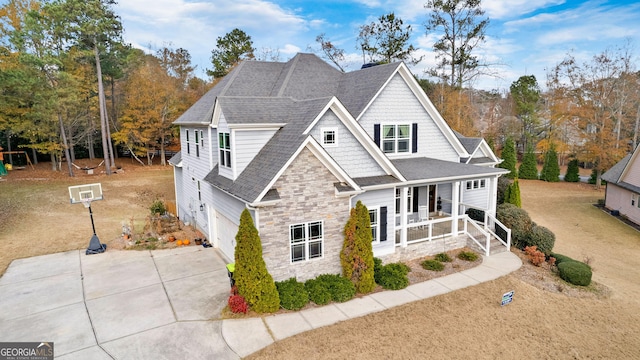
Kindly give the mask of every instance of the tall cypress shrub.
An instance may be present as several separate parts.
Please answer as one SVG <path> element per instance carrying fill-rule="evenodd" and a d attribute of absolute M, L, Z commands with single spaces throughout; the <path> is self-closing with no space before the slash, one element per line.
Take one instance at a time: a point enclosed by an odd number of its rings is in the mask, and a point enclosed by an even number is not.
<path fill-rule="evenodd" d="M 519 186 L 518 178 L 515 178 L 513 182 L 513 183 L 510 184 L 508 189 L 506 195 L 505 203 L 509 203 L 521 208 L 521 196 Z"/>
<path fill-rule="evenodd" d="M 511 172 L 505 175 L 505 176 L 509 178 L 514 178 L 517 176 L 517 172 L 516 168 L 517 158 L 514 141 L 510 138 L 507 138 L 506 142 L 501 154 L 503 161 L 498 167 L 506 169 Z"/>
<path fill-rule="evenodd" d="M 539 179 L 546 181 L 551 182 L 558 182 L 560 173 L 557 154 L 554 146 L 552 145 L 545 155 L 545 159 L 542 171 Z"/>
<path fill-rule="evenodd" d="M 567 171 L 565 175 L 564 180 L 568 182 L 579 182 L 580 178 L 579 177 L 579 171 L 578 160 L 576 159 L 572 159 L 568 164 Z"/>
<path fill-rule="evenodd" d="M 343 276 L 350 280 L 354 285 L 358 293 L 369 293 L 375 288 L 374 271 L 374 265 L 372 245 L 372 237 L 369 212 L 365 205 L 358 201 L 355 208 L 351 209 L 350 216 L 344 229 L 345 238 L 340 256 L 343 272 Z"/>
<path fill-rule="evenodd" d="M 280 303 L 279 293 L 272 277 L 267 270 L 266 265 L 262 256 L 262 247 L 259 235 L 249 211 L 246 208 L 241 215 L 239 227 L 236 237 L 235 258 L 235 268 L 234 277 L 239 295 L 243 296 L 251 308 L 255 311 L 261 313 L 278 311 Z"/>
<path fill-rule="evenodd" d="M 518 170 L 518 177 L 524 179 L 538 179 L 538 175 L 537 164 L 536 156 L 531 146 L 528 146 L 523 158 L 522 162 Z"/>

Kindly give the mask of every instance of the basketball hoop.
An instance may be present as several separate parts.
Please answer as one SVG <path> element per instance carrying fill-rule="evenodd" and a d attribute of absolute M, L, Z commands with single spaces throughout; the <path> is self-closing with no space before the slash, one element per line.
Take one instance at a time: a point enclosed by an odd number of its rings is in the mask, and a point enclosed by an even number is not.
<path fill-rule="evenodd" d="M 86 255 L 102 253 L 106 250 L 106 244 L 101 244 L 96 233 L 91 206 L 91 201 L 103 200 L 103 195 L 100 182 L 95 184 L 91 184 L 71 186 L 69 187 L 70 203 L 73 204 L 82 203 L 85 208 L 89 209 L 93 234 L 90 240 L 89 245 L 86 251 Z"/>
<path fill-rule="evenodd" d="M 92 200 L 93 199 L 88 198 L 86 199 L 82 199 L 81 201 L 85 208 L 90 208 Z"/>

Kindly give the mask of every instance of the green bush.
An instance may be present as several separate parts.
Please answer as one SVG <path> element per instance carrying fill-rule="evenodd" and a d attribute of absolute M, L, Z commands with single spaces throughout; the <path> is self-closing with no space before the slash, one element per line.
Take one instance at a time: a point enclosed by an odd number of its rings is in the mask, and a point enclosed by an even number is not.
<path fill-rule="evenodd" d="M 518 207 L 519 209 L 521 206 L 521 195 L 520 191 L 518 178 L 515 178 L 514 180 L 507 188 L 505 195 L 504 203 L 509 203 L 514 205 Z"/>
<path fill-rule="evenodd" d="M 511 183 L 509 179 L 505 177 L 502 176 L 498 178 L 497 191 L 497 205 L 501 204 L 505 202 L 506 194 L 507 190 Z"/>
<path fill-rule="evenodd" d="M 162 215 L 166 213 L 166 208 L 162 200 L 155 200 L 149 208 L 152 215 Z"/>
<path fill-rule="evenodd" d="M 538 179 L 537 159 L 532 147 L 527 145 L 527 149 L 523 157 L 522 162 L 518 170 L 518 177 L 522 179 Z"/>
<path fill-rule="evenodd" d="M 540 180 L 551 182 L 558 182 L 559 180 L 560 170 L 558 162 L 558 158 L 557 153 L 554 146 L 552 145 L 545 155 L 543 167 L 540 176 Z"/>
<path fill-rule="evenodd" d="M 309 297 L 307 292 L 303 283 L 298 282 L 294 277 L 287 280 L 275 283 L 279 294 L 280 302 L 281 307 L 288 310 L 298 310 L 304 307 L 309 301 Z"/>
<path fill-rule="evenodd" d="M 421 265 L 424 269 L 434 271 L 440 271 L 444 270 L 444 263 L 443 265 L 440 261 L 433 259 L 435 260 L 426 260 L 421 263 Z"/>
<path fill-rule="evenodd" d="M 552 257 L 554 257 L 556 259 L 555 264 L 556 266 L 565 261 L 577 261 L 567 256 L 560 254 L 551 252 L 549 256 Z"/>
<path fill-rule="evenodd" d="M 502 151 L 501 156 L 503 158 L 503 162 L 498 165 L 501 168 L 507 169 L 511 172 L 505 175 L 505 176 L 509 178 L 515 178 L 517 175 L 516 165 L 517 159 L 516 151 L 514 142 L 511 138 L 507 138 L 504 147 Z"/>
<path fill-rule="evenodd" d="M 564 181 L 569 182 L 579 182 L 580 178 L 579 177 L 579 169 L 578 160 L 576 159 L 572 159 L 568 164 L 567 171 L 564 178 Z"/>
<path fill-rule="evenodd" d="M 322 281 L 316 278 L 308 280 L 303 284 L 305 288 L 311 301 L 318 305 L 325 305 L 332 301 L 332 296 L 330 291 Z"/>
<path fill-rule="evenodd" d="M 270 312 L 276 312 L 280 307 L 280 301 L 278 292 L 274 280 L 267 270 L 266 265 L 262 256 L 262 245 L 259 235 L 249 211 L 246 208 L 241 215 L 238 231 L 236 235 L 234 279 L 239 293 L 253 310 L 259 313 Z"/>
<path fill-rule="evenodd" d="M 452 262 L 452 259 L 448 254 L 444 253 L 439 253 L 434 256 L 434 259 L 441 262 Z"/>
<path fill-rule="evenodd" d="M 476 253 L 469 251 L 462 251 L 456 256 L 460 259 L 466 261 L 471 261 L 469 262 L 475 261 L 478 259 L 478 255 Z"/>
<path fill-rule="evenodd" d="M 473 208 L 469 208 L 466 212 L 470 219 L 477 221 L 484 222 L 485 220 L 485 212 L 482 210 Z"/>
<path fill-rule="evenodd" d="M 552 231 L 545 227 L 541 226 L 534 225 L 528 235 L 525 241 L 525 246 L 536 246 L 538 250 L 548 256 L 551 252 L 553 248 L 555 241 L 555 235 Z"/>
<path fill-rule="evenodd" d="M 376 276 L 379 285 L 386 289 L 395 290 L 406 288 L 408 286 L 409 282 L 407 275 L 410 270 L 408 266 L 402 263 L 391 263 L 386 265 L 381 266 Z"/>
<path fill-rule="evenodd" d="M 592 271 L 589 265 L 581 262 L 575 261 L 562 261 L 558 266 L 559 276 L 564 280 L 572 284 L 582 286 L 587 286 L 590 284 L 592 276 Z"/>
<path fill-rule="evenodd" d="M 348 279 L 339 275 L 333 274 L 324 274 L 317 277 L 317 278 L 329 291 L 331 295 L 331 300 L 338 302 L 344 302 L 349 300 L 353 298 L 356 292 L 354 284 Z"/>
<path fill-rule="evenodd" d="M 526 245 L 526 241 L 531 230 L 534 224 L 526 211 L 512 204 L 504 203 L 497 206 L 496 218 L 506 226 L 506 227 L 511 229 L 512 241 L 513 245 L 522 250 Z"/>
<path fill-rule="evenodd" d="M 380 282 L 379 279 L 380 271 L 382 267 L 383 266 L 382 261 L 380 258 L 374 257 L 374 279 L 377 284 L 381 283 Z"/>

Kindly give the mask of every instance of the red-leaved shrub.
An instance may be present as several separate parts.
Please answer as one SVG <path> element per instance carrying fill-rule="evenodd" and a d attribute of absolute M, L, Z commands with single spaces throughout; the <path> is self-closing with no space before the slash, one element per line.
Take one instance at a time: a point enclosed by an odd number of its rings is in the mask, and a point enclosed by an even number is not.
<path fill-rule="evenodd" d="M 236 295 L 238 295 L 238 289 L 236 285 L 234 285 L 231 287 L 230 294 L 231 296 Z"/>
<path fill-rule="evenodd" d="M 541 264 L 545 262 L 545 257 L 544 253 L 538 250 L 537 251 L 537 246 L 533 245 L 534 246 L 529 246 L 525 247 L 525 253 L 532 264 L 536 266 L 540 266 Z"/>
<path fill-rule="evenodd" d="M 245 315 L 248 311 L 248 305 L 245 299 L 240 295 L 231 295 L 229 298 L 228 303 L 230 310 L 234 313 L 245 313 Z"/>

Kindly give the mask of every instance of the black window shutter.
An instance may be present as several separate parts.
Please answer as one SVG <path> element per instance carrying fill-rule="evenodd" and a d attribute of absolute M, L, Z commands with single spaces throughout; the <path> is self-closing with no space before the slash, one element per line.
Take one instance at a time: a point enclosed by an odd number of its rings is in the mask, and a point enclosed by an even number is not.
<path fill-rule="evenodd" d="M 380 124 L 374 124 L 374 141 L 377 146 L 380 147 L 380 140 L 381 136 L 380 131 Z"/>
<path fill-rule="evenodd" d="M 413 212 L 418 212 L 419 200 L 419 187 L 414 187 L 413 190 Z"/>
<path fill-rule="evenodd" d="M 380 207 L 380 219 L 379 217 L 380 225 L 380 241 L 387 241 L 387 207 Z"/>
<path fill-rule="evenodd" d="M 413 123 L 412 126 L 412 153 L 417 153 L 418 149 L 418 125 L 417 123 Z"/>

